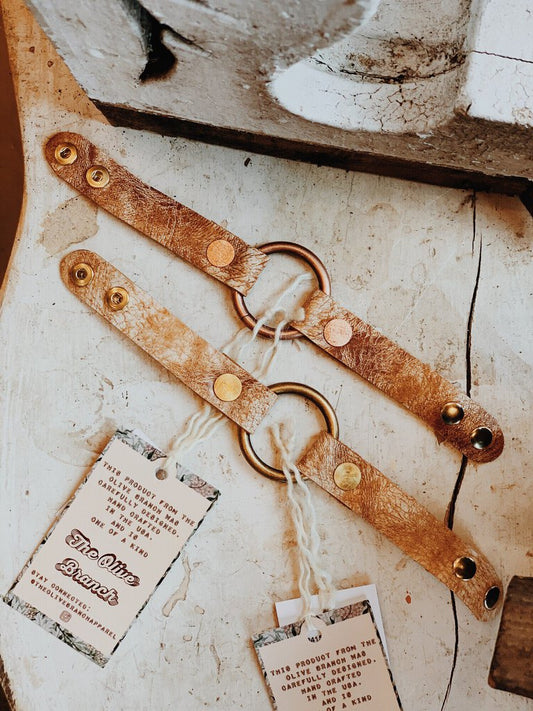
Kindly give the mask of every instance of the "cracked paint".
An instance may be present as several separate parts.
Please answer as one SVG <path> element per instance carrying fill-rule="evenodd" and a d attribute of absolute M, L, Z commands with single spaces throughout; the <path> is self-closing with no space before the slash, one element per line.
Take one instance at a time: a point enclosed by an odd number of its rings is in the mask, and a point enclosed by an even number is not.
<path fill-rule="evenodd" d="M 482 236 L 477 237 L 476 210 L 477 193 L 473 192 L 472 197 L 472 256 L 479 239 L 478 264 L 471 299 L 467 323 L 465 363 L 465 378 L 466 382 L 465 389 L 466 394 L 471 398 L 472 380 L 472 334 L 476 302 L 480 281 L 481 273 L 483 245 Z M 453 657 L 448 681 L 441 709 L 444 711 L 448 702 L 455 674 L 459 647 L 459 627 L 455 594 L 450 590 L 450 595 L 454 625 L 454 642 Z M 446 512 L 445 521 L 448 528 L 453 529 L 455 517 L 456 506 L 468 466 L 468 459 L 463 455 L 449 504 Z"/>

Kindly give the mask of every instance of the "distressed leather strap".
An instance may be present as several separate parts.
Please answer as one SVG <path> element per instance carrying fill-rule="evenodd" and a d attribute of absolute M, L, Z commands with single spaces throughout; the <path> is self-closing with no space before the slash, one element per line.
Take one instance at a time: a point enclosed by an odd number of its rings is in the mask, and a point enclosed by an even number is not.
<path fill-rule="evenodd" d="M 311 479 L 349 508 L 358 514 L 455 593 L 478 619 L 486 620 L 492 617 L 497 604 L 492 607 L 494 600 L 498 601 L 502 590 L 501 582 L 489 562 L 477 549 L 463 541 L 415 500 L 357 454 L 324 431 L 298 461 L 300 472 Z M 352 490 L 345 490 L 336 485 L 335 474 L 337 467 L 348 462 L 357 465 L 361 475 L 360 483 Z M 471 579 L 463 579 L 458 576 L 462 569 L 472 574 L 472 561 L 475 565 L 475 571 Z M 484 600 L 493 608 L 488 610 Z"/>
<path fill-rule="evenodd" d="M 253 432 L 275 402 L 276 395 L 228 357 L 214 348 L 120 272 L 98 255 L 86 250 L 77 250 L 64 257 L 60 266 L 62 279 L 69 290 L 91 307 L 202 398 L 222 412 L 248 432 Z M 227 374 L 236 377 L 240 383 L 230 377 L 231 386 L 243 387 L 240 393 L 232 402 L 221 399 L 215 394 L 217 377 Z M 109 305 L 111 287 L 119 287 L 128 293 L 121 297 L 128 301 L 123 308 L 113 309 Z M 80 267 L 82 273 L 92 270 L 94 274 L 87 285 L 76 285 L 76 265 L 85 265 L 90 268 Z"/>
<path fill-rule="evenodd" d="M 268 260 L 267 256 L 259 250 L 251 247 L 238 237 L 220 226 L 144 183 L 79 134 L 64 132 L 55 135 L 49 139 L 45 147 L 47 161 L 56 173 L 79 192 L 113 215 L 164 246 L 181 258 L 244 295 L 251 289 Z M 100 178 L 100 187 L 92 187 L 87 180 L 87 171 L 102 167 L 107 171 L 109 180 Z M 58 155 L 61 146 L 74 147 L 75 153 L 71 149 L 70 158 L 76 156 L 72 163 L 64 163 Z"/>
<path fill-rule="evenodd" d="M 337 304 L 332 298 L 318 290 L 313 293 L 304 306 L 305 316 L 303 320 L 290 324 L 315 344 L 425 421 L 435 432 L 439 441 L 447 441 L 470 459 L 477 462 L 486 462 L 495 459 L 503 450 L 504 438 L 500 426 L 494 418 L 458 388 L 356 316 Z M 327 335 L 332 343 L 350 339 L 343 345 L 334 345 L 326 339 Z M 460 405 L 462 413 L 458 414 L 453 405 Z M 456 422 L 449 422 L 451 416 L 455 416 Z M 447 411 L 442 409 L 447 405 L 452 405 Z"/>

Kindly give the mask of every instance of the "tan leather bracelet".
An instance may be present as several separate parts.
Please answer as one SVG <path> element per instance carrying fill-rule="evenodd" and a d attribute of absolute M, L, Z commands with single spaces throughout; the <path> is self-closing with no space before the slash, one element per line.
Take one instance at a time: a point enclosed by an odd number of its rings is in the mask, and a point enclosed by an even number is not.
<path fill-rule="evenodd" d="M 488 462 L 498 457 L 504 446 L 503 433 L 496 420 L 458 388 L 356 316 L 339 305 L 322 291 L 317 289 L 304 307 L 306 317 L 282 332 L 282 338 L 300 333 L 422 419 L 434 430 L 439 441 L 446 441 L 474 462 Z M 77 190 L 120 219 L 163 245 L 182 258 L 244 295 L 251 289 L 268 260 L 268 254 L 249 246 L 242 240 L 218 225 L 143 183 L 81 135 L 65 132 L 51 137 L 45 147 L 46 157 L 54 171 Z M 258 333 L 274 330 L 262 325 Z M 281 252 L 287 249 L 287 243 L 276 243 L 284 246 Z"/>
<path fill-rule="evenodd" d="M 478 550 L 464 542 L 420 504 L 357 454 L 327 432 L 322 432 L 297 463 L 302 474 L 315 482 L 349 508 L 358 514 L 453 591 L 479 620 L 486 620 L 492 618 L 501 596 L 502 584 L 489 562 Z"/>
<path fill-rule="evenodd" d="M 56 174 L 81 193 L 113 215 L 164 246 L 181 258 L 241 293 L 246 294 L 254 284 L 268 260 L 267 255 L 252 247 L 224 228 L 144 183 L 112 159 L 104 152 L 79 134 L 64 132 L 51 136 L 45 147 L 46 159 Z"/>
<path fill-rule="evenodd" d="M 495 459 L 503 449 L 504 439 L 502 431 L 496 420 L 478 404 L 469 398 L 465 393 L 368 324 L 336 303 L 332 298 L 317 289 L 309 298 L 304 307 L 305 316 L 302 320 L 291 324 L 315 344 L 425 421 L 435 432 L 439 441 L 447 441 L 473 461 L 486 462 Z"/>
<path fill-rule="evenodd" d="M 91 307 L 201 397 L 249 432 L 253 432 L 276 400 L 276 395 L 228 357 L 209 344 L 120 272 L 98 255 L 86 250 L 77 250 L 64 257 L 60 267 L 62 279 L 69 290 Z"/>

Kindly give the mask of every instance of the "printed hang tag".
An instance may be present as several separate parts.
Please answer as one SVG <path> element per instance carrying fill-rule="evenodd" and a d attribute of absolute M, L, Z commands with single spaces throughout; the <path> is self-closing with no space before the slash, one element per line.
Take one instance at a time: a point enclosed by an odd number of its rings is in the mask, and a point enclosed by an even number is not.
<path fill-rule="evenodd" d="M 387 660 L 389 659 L 381 610 L 375 584 L 369 584 L 345 589 L 336 590 L 332 607 L 342 607 L 367 600 L 370 604 L 373 616 Z M 295 598 L 276 602 L 275 607 L 279 626 L 284 626 L 297 622 L 303 614 L 304 608 L 304 602 L 302 598 Z M 321 612 L 320 599 L 318 595 L 311 595 L 311 612 L 316 613 Z"/>
<path fill-rule="evenodd" d="M 158 473 L 164 454 L 134 431 L 117 431 L 87 476 L 64 508 L 62 514 L 42 541 L 4 598 L 5 602 L 103 667 L 135 619 L 219 494 L 215 488 L 179 465 L 175 477 Z"/>
<path fill-rule="evenodd" d="M 287 626 L 273 629 L 253 637 L 253 642 L 267 683 L 270 689 L 273 706 L 278 711 L 307 711 L 311 709 L 335 711 L 358 708 L 368 711 L 401 711 L 401 705 L 384 654 L 369 602 L 365 601 L 318 614 L 313 619 L 320 634 L 314 635 L 308 634 L 303 620 Z"/>

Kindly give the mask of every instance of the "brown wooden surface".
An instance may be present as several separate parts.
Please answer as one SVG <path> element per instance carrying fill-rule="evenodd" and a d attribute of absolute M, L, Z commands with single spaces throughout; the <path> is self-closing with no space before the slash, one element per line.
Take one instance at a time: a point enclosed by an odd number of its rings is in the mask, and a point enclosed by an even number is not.
<path fill-rule="evenodd" d="M 244 294 L 250 290 L 268 260 L 267 256 L 250 246 L 227 230 L 144 183 L 110 158 L 107 154 L 79 134 L 64 132 L 51 137 L 45 147 L 46 158 L 54 171 L 75 189 L 112 214 L 208 274 Z M 235 248 L 235 256 L 232 262 L 224 267 L 217 267 L 210 263 L 207 257 L 207 250 L 212 241 L 221 239 L 226 240 Z M 87 170 L 93 166 L 103 166 L 109 171 L 110 179 L 107 186 L 96 188 L 89 185 L 85 177 Z M 55 148 L 62 143 L 74 144 L 78 152 L 77 160 L 69 165 L 61 165 L 54 157 Z"/>
<path fill-rule="evenodd" d="M 528 697 L 533 699 L 533 578 L 514 576 L 510 582 L 507 592 L 489 676 L 489 683 L 492 687 Z M 504 701 L 502 697 L 502 708 Z"/>
<path fill-rule="evenodd" d="M 61 276 L 68 289 L 102 316 L 201 397 L 249 432 L 253 432 L 276 400 L 276 395 L 228 357 L 218 351 L 163 307 L 156 303 L 150 296 L 98 255 L 86 250 L 77 250 L 66 255 L 61 262 Z M 232 402 L 225 402 L 216 397 L 213 390 L 215 378 L 224 373 L 236 374 L 242 384 L 242 394 Z M 106 307 L 104 299 L 106 291 L 113 286 L 125 287 L 129 295 L 129 302 L 123 310 L 114 311 Z M 87 263 L 94 271 L 94 279 L 87 286 L 76 286 L 69 275 L 72 267 L 79 263 Z"/>
<path fill-rule="evenodd" d="M 325 432 L 320 434 L 298 463 L 300 471 L 364 519 L 443 583 L 459 597 L 479 620 L 488 620 L 493 618 L 499 605 L 490 611 L 483 605 L 485 596 L 490 587 L 497 586 L 501 592 L 502 584 L 490 563 L 476 548 L 463 541 L 417 501 L 395 484 L 369 463 L 334 437 Z M 344 491 L 335 484 L 333 474 L 337 466 L 346 462 L 356 463 L 361 472 L 361 482 L 354 491 Z M 464 556 L 470 557 L 475 561 L 477 569 L 473 579 L 463 580 L 456 576 L 453 569 L 453 561 Z"/>
<path fill-rule="evenodd" d="M 504 439 L 502 431 L 496 420 L 479 405 L 473 401 L 460 389 L 356 316 L 337 304 L 332 298 L 317 289 L 304 305 L 305 315 L 304 320 L 291 324 L 318 346 L 425 421 L 435 432 L 439 440 L 448 442 L 472 460 L 478 462 L 486 462 L 497 458 L 503 449 Z M 324 328 L 331 319 L 343 319 L 351 325 L 353 332 L 352 338 L 346 345 L 337 347 L 329 344 L 324 337 Z M 464 418 L 458 424 L 448 425 L 442 421 L 441 412 L 444 405 L 450 402 L 460 403 L 464 411 Z M 491 444 L 482 450 L 473 447 L 470 440 L 471 433 L 479 426 L 491 429 L 493 436 Z"/>

